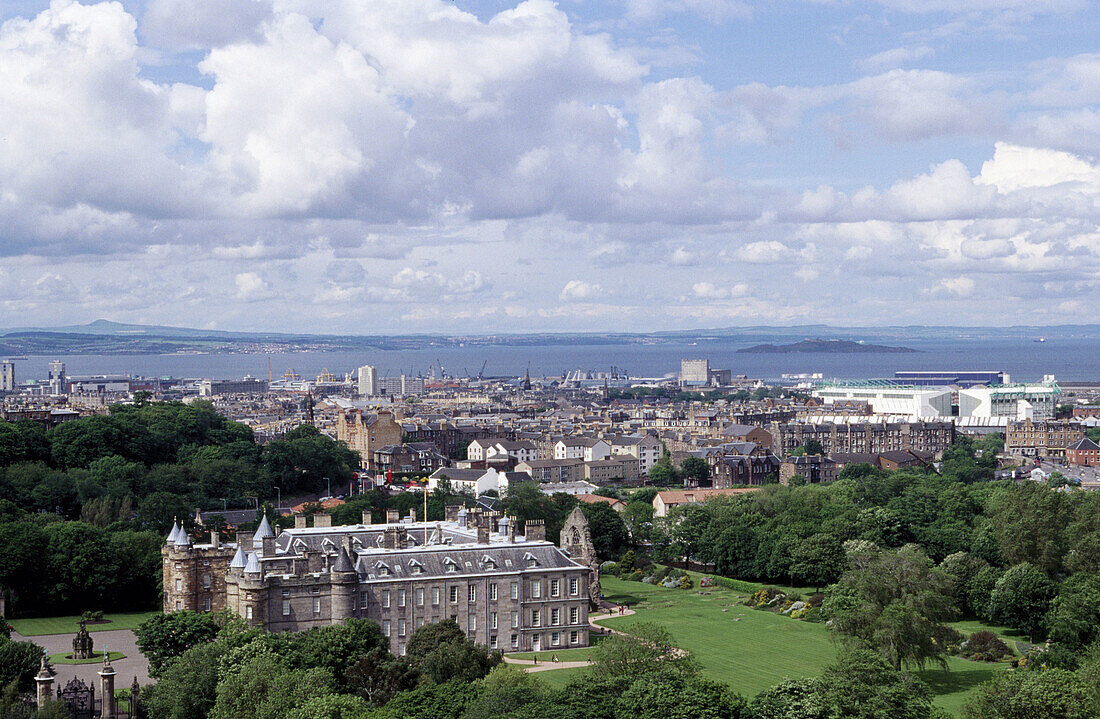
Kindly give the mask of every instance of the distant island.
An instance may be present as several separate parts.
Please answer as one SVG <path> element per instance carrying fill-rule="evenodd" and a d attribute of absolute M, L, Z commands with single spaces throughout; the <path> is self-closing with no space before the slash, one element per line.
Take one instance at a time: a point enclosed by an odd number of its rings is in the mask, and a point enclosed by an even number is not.
<path fill-rule="evenodd" d="M 791 353 L 914 353 L 920 351 L 909 348 L 870 344 L 844 340 L 822 339 L 806 339 L 792 344 L 777 345 L 773 344 L 762 344 L 751 347 L 738 349 L 738 353 L 782 354 Z"/>

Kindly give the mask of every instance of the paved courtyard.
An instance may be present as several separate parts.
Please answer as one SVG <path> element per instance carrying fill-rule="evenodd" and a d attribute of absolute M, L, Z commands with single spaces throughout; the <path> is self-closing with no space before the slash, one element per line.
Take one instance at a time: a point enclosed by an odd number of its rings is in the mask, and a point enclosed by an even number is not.
<path fill-rule="evenodd" d="M 135 675 L 142 686 L 150 683 L 147 662 L 136 646 L 134 633 L 129 629 L 93 632 L 94 650 L 99 653 L 105 648 L 111 652 L 122 652 L 126 658 L 111 662 L 117 674 L 115 681 L 117 689 L 128 688 L 132 683 Z M 103 665 L 100 663 L 77 665 L 55 664 L 55 687 L 62 686 L 76 676 L 89 685 L 94 682 L 98 692 L 99 680 L 97 673 Z M 74 634 L 61 634 L 24 637 L 13 631 L 12 638 L 18 641 L 30 641 L 43 647 L 49 655 L 62 652 L 71 653 Z"/>

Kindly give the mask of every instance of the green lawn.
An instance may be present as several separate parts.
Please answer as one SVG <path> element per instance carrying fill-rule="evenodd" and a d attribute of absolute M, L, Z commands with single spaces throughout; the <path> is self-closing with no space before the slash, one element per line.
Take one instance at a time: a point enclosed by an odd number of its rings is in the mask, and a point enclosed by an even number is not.
<path fill-rule="evenodd" d="M 94 664 L 99 664 L 103 662 L 103 652 L 95 652 L 93 659 L 77 660 L 65 658 L 73 652 L 69 651 L 51 655 L 49 657 L 49 662 L 53 664 L 62 665 Z M 110 657 L 111 661 L 115 661 L 126 658 L 124 654 L 120 652 L 110 651 Z"/>
<path fill-rule="evenodd" d="M 986 624 L 977 620 L 967 620 L 948 624 L 961 633 L 969 635 L 980 630 L 987 630 L 992 632 L 1005 642 L 1018 656 L 1022 656 L 1022 652 L 1016 646 L 1016 642 L 1029 642 L 1029 637 L 1021 631 L 1010 628 L 996 625 Z"/>
<path fill-rule="evenodd" d="M 555 655 L 562 661 L 587 661 L 592 650 L 590 647 L 579 648 L 556 650 L 541 651 L 537 653 L 540 663 L 544 662 L 549 663 Z M 537 655 L 533 652 L 507 653 L 508 657 L 517 659 L 530 660 Z"/>
<path fill-rule="evenodd" d="M 65 617 L 55 617 L 20 619 L 7 620 L 14 631 L 25 637 L 55 634 L 75 634 L 79 629 L 80 616 L 69 616 Z M 104 615 L 109 622 L 101 624 L 86 624 L 89 632 L 129 629 L 135 629 L 140 623 L 160 612 L 141 612 L 137 613 L 113 614 Z"/>
<path fill-rule="evenodd" d="M 588 667 L 579 667 L 538 672 L 531 675 L 548 686 L 556 688 L 562 688 L 575 678 L 582 676 L 588 671 Z"/>
<path fill-rule="evenodd" d="M 635 616 L 610 618 L 597 623 L 611 628 L 624 629 L 636 621 L 652 621 L 667 627 L 678 645 L 692 652 L 708 677 L 728 684 L 735 690 L 750 698 L 785 679 L 817 676 L 835 658 L 837 649 L 825 625 L 793 620 L 783 616 L 742 606 L 743 594 L 719 588 L 707 589 L 708 595 L 700 595 L 697 590 L 686 591 L 621 580 L 613 577 L 600 577 L 605 596 L 611 602 L 625 603 L 638 610 Z M 994 672 L 1007 668 L 1006 664 L 983 664 L 950 657 L 948 664 L 951 671 L 927 670 L 918 673 L 936 692 L 936 705 L 956 713 L 973 688 L 991 677 Z M 968 633 L 983 627 L 976 622 L 955 624 L 957 628 Z M 994 632 L 1003 633 L 1004 628 L 990 627 Z"/>

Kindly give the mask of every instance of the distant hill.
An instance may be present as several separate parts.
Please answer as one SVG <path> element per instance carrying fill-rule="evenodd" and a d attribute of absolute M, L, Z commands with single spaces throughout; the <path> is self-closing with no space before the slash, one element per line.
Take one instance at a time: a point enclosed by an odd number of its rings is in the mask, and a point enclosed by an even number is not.
<path fill-rule="evenodd" d="M 914 353 L 920 351 L 911 348 L 887 346 L 863 343 L 846 340 L 822 339 L 807 339 L 786 345 L 763 344 L 737 350 L 738 353 L 781 354 L 792 353 Z"/>

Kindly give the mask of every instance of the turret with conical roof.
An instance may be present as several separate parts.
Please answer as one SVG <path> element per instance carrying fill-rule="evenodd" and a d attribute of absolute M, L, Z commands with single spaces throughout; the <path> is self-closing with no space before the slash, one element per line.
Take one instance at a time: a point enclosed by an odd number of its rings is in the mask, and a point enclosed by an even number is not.
<path fill-rule="evenodd" d="M 174 520 L 171 531 L 167 538 L 166 543 L 169 545 L 174 545 L 176 542 L 177 536 L 180 530 L 180 528 Z"/>
<path fill-rule="evenodd" d="M 263 546 L 263 539 L 276 537 L 275 535 L 265 513 L 262 518 L 260 523 L 253 537 L 253 544 L 254 548 L 259 548 Z"/>
<path fill-rule="evenodd" d="M 241 546 L 238 546 L 229 566 L 232 569 L 242 569 L 246 566 L 247 560 L 246 554 Z"/>

